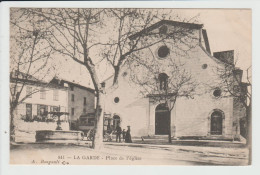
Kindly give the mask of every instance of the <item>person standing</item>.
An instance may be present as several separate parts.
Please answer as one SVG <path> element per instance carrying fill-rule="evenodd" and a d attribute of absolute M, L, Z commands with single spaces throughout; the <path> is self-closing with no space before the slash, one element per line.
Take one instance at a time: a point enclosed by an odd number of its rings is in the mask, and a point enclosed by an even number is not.
<path fill-rule="evenodd" d="M 125 138 L 125 142 L 128 143 L 132 143 L 130 131 L 130 126 L 127 126 L 128 129 L 127 130 Z"/>
<path fill-rule="evenodd" d="M 116 128 L 116 143 L 119 139 L 119 142 L 121 142 L 121 136 L 122 130 L 119 124 L 118 124 Z"/>
<path fill-rule="evenodd" d="M 124 128 L 122 132 L 123 140 L 124 142 L 125 140 L 126 132 Z"/>

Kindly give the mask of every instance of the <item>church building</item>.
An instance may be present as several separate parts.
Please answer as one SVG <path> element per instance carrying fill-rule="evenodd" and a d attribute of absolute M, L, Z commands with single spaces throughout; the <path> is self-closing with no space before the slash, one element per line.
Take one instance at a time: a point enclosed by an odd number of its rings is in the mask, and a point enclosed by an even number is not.
<path fill-rule="evenodd" d="M 153 95 L 159 94 L 144 94 L 141 86 L 132 81 L 134 73 L 140 76 L 147 76 L 142 70 L 136 71 L 138 64 L 133 67 L 129 66 L 130 61 L 126 61 L 120 71 L 117 84 L 113 84 L 113 76 L 104 81 L 105 85 L 105 103 L 104 107 L 105 117 L 112 118 L 111 122 L 104 122 L 104 127 L 115 128 L 119 123 L 122 129 L 127 129 L 127 125 L 131 127 L 131 133 L 133 137 L 151 136 L 149 137 L 168 135 L 170 131 L 173 138 L 185 138 L 194 137 L 210 139 L 235 139 L 240 137 L 239 119 L 244 115 L 243 110 L 238 110 L 238 105 L 235 105 L 235 99 L 231 96 L 226 96 L 223 89 L 219 84 L 219 78 L 216 73 L 216 68 L 220 68 L 227 64 L 234 65 L 234 50 L 228 51 L 211 53 L 208 36 L 202 24 L 197 24 L 163 20 L 145 29 L 147 31 L 141 31 L 130 37 L 133 40 L 144 32 L 153 33 L 157 33 L 156 37 L 166 37 L 160 42 L 156 42 L 136 54 L 139 61 L 146 60 L 142 63 L 152 65 L 157 68 L 158 74 L 159 88 L 162 89 L 166 87 L 167 78 L 173 76 L 171 67 L 172 59 L 181 64 L 184 69 L 189 73 L 196 82 L 197 86 L 192 98 L 178 97 L 172 110 L 168 110 L 163 101 L 154 100 Z M 164 36 L 172 33 L 174 38 Z"/>

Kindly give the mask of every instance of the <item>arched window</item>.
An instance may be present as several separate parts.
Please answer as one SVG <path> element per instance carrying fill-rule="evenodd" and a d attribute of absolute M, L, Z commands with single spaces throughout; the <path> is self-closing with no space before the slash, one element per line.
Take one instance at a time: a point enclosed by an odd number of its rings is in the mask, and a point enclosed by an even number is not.
<path fill-rule="evenodd" d="M 159 77 L 160 89 L 161 90 L 166 90 L 168 86 L 168 75 L 164 73 L 160 73 L 158 79 Z"/>
<path fill-rule="evenodd" d="M 217 111 L 214 111 L 211 115 L 211 128 L 210 126 L 211 130 L 210 128 L 211 135 L 222 135 L 223 127 L 223 115 L 221 111 L 215 110 Z"/>
<path fill-rule="evenodd" d="M 113 118 L 113 128 L 115 131 L 116 127 L 120 124 L 120 120 L 121 121 L 119 116 L 118 115 L 114 115 Z"/>

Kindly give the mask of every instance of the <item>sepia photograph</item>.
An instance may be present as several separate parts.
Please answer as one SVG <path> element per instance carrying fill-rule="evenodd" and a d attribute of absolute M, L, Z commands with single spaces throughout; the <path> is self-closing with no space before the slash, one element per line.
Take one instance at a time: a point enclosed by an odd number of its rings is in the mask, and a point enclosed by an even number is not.
<path fill-rule="evenodd" d="M 252 153 L 252 10 L 247 8 L 233 9 L 214 9 L 206 8 L 202 9 L 152 8 L 67 8 L 55 7 L 51 8 L 11 7 L 9 11 L 9 30 L 10 34 L 9 59 L 9 140 L 10 155 L 9 160 L 10 165 L 174 165 L 197 166 L 251 166 Z"/>

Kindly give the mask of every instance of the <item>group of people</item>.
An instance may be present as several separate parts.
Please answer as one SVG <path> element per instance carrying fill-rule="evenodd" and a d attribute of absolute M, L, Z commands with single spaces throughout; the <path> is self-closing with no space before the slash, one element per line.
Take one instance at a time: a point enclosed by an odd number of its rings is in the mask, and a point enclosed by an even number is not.
<path fill-rule="evenodd" d="M 122 127 L 121 129 L 120 125 L 117 125 L 116 130 L 116 142 L 119 142 L 117 141 L 121 142 L 121 136 L 122 134 L 123 141 L 126 143 L 132 143 L 130 131 L 130 126 L 127 126 L 127 130 L 126 132 L 124 128 L 122 132 Z"/>

